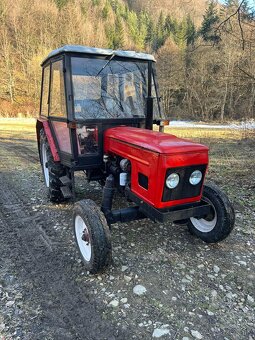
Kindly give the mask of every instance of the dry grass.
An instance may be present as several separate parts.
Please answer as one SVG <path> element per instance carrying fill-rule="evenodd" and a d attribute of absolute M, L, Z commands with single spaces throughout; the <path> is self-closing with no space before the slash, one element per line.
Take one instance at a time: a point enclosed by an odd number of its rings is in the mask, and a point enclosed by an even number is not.
<path fill-rule="evenodd" d="M 5 130 L 12 129 L 16 131 L 25 129 L 26 130 L 34 129 L 36 121 L 36 119 L 34 118 L 0 118 L 0 130 Z"/>
<path fill-rule="evenodd" d="M 22 140 L 24 139 L 31 140 L 35 140 L 36 136 L 35 135 L 35 126 L 36 120 L 33 118 L 0 118 L 0 140 L 4 138 L 6 141 L 8 138 L 10 143 L 12 139 L 18 139 Z"/>
<path fill-rule="evenodd" d="M 201 140 L 201 141 L 205 140 L 213 142 L 222 142 L 222 140 L 241 140 L 245 138 L 255 138 L 255 131 L 251 130 L 239 129 L 227 129 L 205 128 L 183 128 L 177 127 L 179 128 L 166 127 L 165 132 L 175 135 L 182 138 L 189 138 L 194 139 L 198 141 Z"/>

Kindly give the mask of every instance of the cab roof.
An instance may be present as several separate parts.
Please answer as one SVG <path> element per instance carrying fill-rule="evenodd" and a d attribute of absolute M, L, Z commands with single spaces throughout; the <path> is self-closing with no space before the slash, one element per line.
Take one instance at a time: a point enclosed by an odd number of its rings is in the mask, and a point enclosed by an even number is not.
<path fill-rule="evenodd" d="M 156 62 L 154 56 L 150 54 L 140 53 L 133 51 L 117 50 L 98 48 L 79 45 L 65 45 L 63 46 L 58 48 L 49 53 L 49 55 L 43 60 L 42 65 L 51 58 L 60 54 L 65 53 L 78 53 L 91 54 L 98 55 L 111 56 L 113 55 L 121 57 L 128 58 L 144 60 L 152 61 Z"/>

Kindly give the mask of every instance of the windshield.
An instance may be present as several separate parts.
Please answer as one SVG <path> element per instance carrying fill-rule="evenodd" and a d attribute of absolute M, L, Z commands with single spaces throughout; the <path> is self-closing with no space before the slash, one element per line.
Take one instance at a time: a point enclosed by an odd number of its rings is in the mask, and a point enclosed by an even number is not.
<path fill-rule="evenodd" d="M 76 119 L 93 119 L 131 118 L 145 118 L 146 114 L 146 105 L 148 77 L 148 63 L 143 61 L 125 61 L 101 59 L 96 59 L 71 57 L 72 75 L 72 80 L 74 99 L 74 113 Z M 154 99 L 154 112 L 155 116 L 159 116 L 159 109 L 158 100 Z M 152 96 L 157 97 L 153 80 L 152 92 Z"/>

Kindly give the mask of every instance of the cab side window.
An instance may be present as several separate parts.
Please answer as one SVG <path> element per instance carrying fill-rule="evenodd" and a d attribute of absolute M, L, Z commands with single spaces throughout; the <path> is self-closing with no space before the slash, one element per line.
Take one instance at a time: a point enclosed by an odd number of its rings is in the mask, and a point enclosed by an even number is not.
<path fill-rule="evenodd" d="M 50 116 L 65 117 L 66 115 L 66 103 L 64 85 L 63 64 L 63 63 L 62 59 L 58 61 L 54 62 L 51 67 L 51 82 L 50 103 Z"/>
<path fill-rule="evenodd" d="M 43 85 L 42 92 L 41 109 L 41 115 L 47 116 L 48 114 L 48 108 L 49 90 L 49 86 L 50 70 L 50 66 L 48 66 L 44 68 L 43 73 Z"/>

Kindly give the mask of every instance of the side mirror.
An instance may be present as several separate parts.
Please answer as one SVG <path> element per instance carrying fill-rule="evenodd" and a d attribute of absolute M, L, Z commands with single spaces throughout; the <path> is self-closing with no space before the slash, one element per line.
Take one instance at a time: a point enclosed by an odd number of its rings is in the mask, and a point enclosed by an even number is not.
<path fill-rule="evenodd" d="M 157 119 L 159 120 L 153 120 L 153 124 L 157 124 L 155 125 L 159 126 L 159 132 L 164 132 L 164 126 L 168 126 L 169 124 L 169 120 Z"/>

